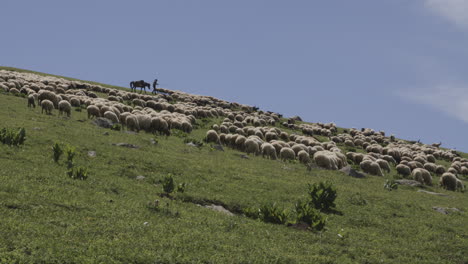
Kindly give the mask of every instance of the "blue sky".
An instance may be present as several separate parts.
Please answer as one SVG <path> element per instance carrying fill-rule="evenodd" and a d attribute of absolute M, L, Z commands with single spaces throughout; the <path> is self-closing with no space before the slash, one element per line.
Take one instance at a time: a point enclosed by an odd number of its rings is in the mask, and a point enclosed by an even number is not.
<path fill-rule="evenodd" d="M 158 78 L 162 87 L 196 94 L 209 95 L 231 101 L 252 105 L 289 116 L 298 115 L 310 122 L 333 122 L 342 127 L 370 127 L 402 138 L 430 143 L 442 141 L 443 146 L 468 152 L 468 74 L 468 0 L 413 0 L 265 1 L 222 1 L 216 0 L 176 1 L 2 1 L 0 65 L 16 67 L 123 86 L 133 80 Z"/>

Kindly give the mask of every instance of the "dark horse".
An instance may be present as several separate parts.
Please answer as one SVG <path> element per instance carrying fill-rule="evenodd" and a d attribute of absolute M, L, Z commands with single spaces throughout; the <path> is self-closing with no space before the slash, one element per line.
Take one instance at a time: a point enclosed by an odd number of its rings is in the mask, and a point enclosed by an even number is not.
<path fill-rule="evenodd" d="M 136 88 L 139 87 L 143 89 L 146 94 L 146 86 L 149 90 L 151 87 L 150 83 L 145 82 L 144 80 L 139 80 L 141 81 L 134 81 L 130 82 L 130 86 L 131 90 L 136 92 Z M 140 92 L 141 94 L 141 89 Z"/>

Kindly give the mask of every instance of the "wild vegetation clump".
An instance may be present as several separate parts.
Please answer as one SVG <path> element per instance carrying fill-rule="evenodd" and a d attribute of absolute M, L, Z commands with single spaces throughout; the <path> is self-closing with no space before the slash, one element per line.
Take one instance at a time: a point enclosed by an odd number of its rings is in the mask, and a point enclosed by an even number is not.
<path fill-rule="evenodd" d="M 0 141 L 3 144 L 10 146 L 16 146 L 23 145 L 26 139 L 26 131 L 24 128 L 20 128 L 16 130 L 15 129 L 7 128 L 4 128 L 0 129 Z"/>

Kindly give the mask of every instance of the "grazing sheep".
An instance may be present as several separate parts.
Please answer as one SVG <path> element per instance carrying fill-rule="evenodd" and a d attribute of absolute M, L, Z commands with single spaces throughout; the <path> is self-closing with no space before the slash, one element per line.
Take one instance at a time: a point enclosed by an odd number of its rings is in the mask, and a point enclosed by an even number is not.
<path fill-rule="evenodd" d="M 316 163 L 318 166 L 326 169 L 335 170 L 339 169 L 338 166 L 338 159 L 334 153 L 329 151 L 323 150 L 324 151 L 319 151 L 314 154 L 313 158 Z"/>
<path fill-rule="evenodd" d="M 412 171 L 412 175 L 413 179 L 423 184 L 430 185 L 432 185 L 432 178 L 430 174 L 430 172 L 425 169 L 419 168 L 417 168 Z"/>
<path fill-rule="evenodd" d="M 447 171 L 451 173 L 456 175 L 457 173 L 458 175 L 458 170 L 453 167 L 450 167 Z"/>
<path fill-rule="evenodd" d="M 20 91 L 15 88 L 11 88 L 9 91 L 10 93 L 16 96 L 16 95 L 20 94 Z"/>
<path fill-rule="evenodd" d="M 304 150 L 300 150 L 297 155 L 299 161 L 304 164 L 309 164 L 311 161 L 310 156 L 308 152 Z"/>
<path fill-rule="evenodd" d="M 433 163 L 427 162 L 429 163 L 425 163 L 424 165 L 424 169 L 428 170 L 429 172 L 436 173 L 437 165 Z"/>
<path fill-rule="evenodd" d="M 388 155 L 383 155 L 382 158 L 383 159 L 387 161 L 389 163 L 395 164 L 397 163 L 396 161 L 392 156 Z"/>
<path fill-rule="evenodd" d="M 439 175 L 441 175 L 445 173 L 446 171 L 445 167 L 441 165 L 437 165 L 436 168 L 436 169 L 435 173 Z"/>
<path fill-rule="evenodd" d="M 417 168 L 423 168 L 423 164 L 417 161 L 409 161 L 408 164 L 409 167 L 413 170 Z"/>
<path fill-rule="evenodd" d="M 265 156 L 273 160 L 276 160 L 277 158 L 276 150 L 274 146 L 272 144 L 264 142 L 261 146 L 261 152 L 263 157 L 265 157 Z M 237 139 L 236 142 L 237 144 Z"/>
<path fill-rule="evenodd" d="M 286 147 L 282 147 L 280 151 L 280 157 L 283 161 L 288 160 L 294 160 L 296 156 L 295 157 L 295 153 L 292 148 Z"/>
<path fill-rule="evenodd" d="M 71 114 L 71 105 L 68 101 L 64 100 L 61 100 L 58 105 L 59 115 L 66 113 L 68 118 Z"/>
<path fill-rule="evenodd" d="M 386 160 L 382 159 L 377 159 L 376 161 L 379 165 L 381 169 L 386 171 L 389 172 L 390 172 L 390 166 L 388 162 Z"/>
<path fill-rule="evenodd" d="M 411 173 L 411 168 L 409 166 L 402 164 L 398 164 L 396 167 L 397 172 L 404 177 L 406 177 L 410 175 Z"/>
<path fill-rule="evenodd" d="M 455 175 L 449 172 L 446 172 L 440 177 L 439 184 L 444 188 L 448 190 L 455 191 L 456 191 L 458 186 L 460 186 L 461 182 L 459 184 L 458 181 L 459 181 Z"/>
<path fill-rule="evenodd" d="M 33 94 L 29 94 L 31 95 L 28 95 L 28 101 L 27 105 L 28 107 L 32 107 L 35 108 L 35 98 Z"/>
<path fill-rule="evenodd" d="M 148 132 L 151 132 L 151 116 L 143 114 L 137 114 L 139 115 L 135 115 L 138 121 L 139 128 L 140 130 L 144 130 Z"/>
<path fill-rule="evenodd" d="M 100 111 L 98 106 L 94 105 L 90 105 L 87 107 L 88 119 L 89 119 L 93 117 L 100 117 Z"/>
<path fill-rule="evenodd" d="M 238 149 L 242 151 L 244 150 L 244 146 L 245 142 L 247 139 L 245 136 L 241 135 L 240 135 L 236 137 L 235 142 L 235 147 Z"/>
<path fill-rule="evenodd" d="M 140 129 L 139 124 L 137 117 L 133 114 L 131 114 L 127 116 L 125 120 L 125 123 L 128 129 L 132 131 L 137 131 L 137 133 Z"/>
<path fill-rule="evenodd" d="M 115 113 L 111 111 L 106 111 L 103 116 L 103 117 L 108 119 L 112 121 L 114 123 L 119 123 L 119 119 Z"/>
<path fill-rule="evenodd" d="M 74 97 L 70 99 L 70 102 L 73 107 L 80 107 L 81 105 L 81 103 L 79 99 Z"/>
<path fill-rule="evenodd" d="M 214 130 L 208 130 L 206 134 L 206 139 L 205 137 L 206 142 L 211 142 L 219 144 L 220 142 L 219 136 L 217 132 Z"/>
<path fill-rule="evenodd" d="M 48 100 L 54 103 L 54 108 L 58 108 L 58 104 L 60 100 L 60 97 L 54 93 L 50 91 L 45 90 L 41 90 L 40 89 L 38 98 L 39 102 L 42 102 L 42 100 Z"/>
<path fill-rule="evenodd" d="M 363 160 L 359 165 L 363 171 L 372 175 L 381 176 L 383 176 L 383 173 L 378 163 L 374 161 L 368 160 Z"/>
<path fill-rule="evenodd" d="M 42 110 L 41 113 L 45 112 L 44 111 L 45 109 L 46 113 L 47 114 L 51 114 L 51 113 L 54 108 L 54 104 L 49 100 L 45 99 L 46 100 L 42 100 L 41 105 Z"/>
<path fill-rule="evenodd" d="M 244 146 L 245 152 L 250 153 L 252 153 L 256 155 L 260 153 L 260 149 L 258 143 L 255 139 L 251 138 L 249 138 L 245 141 Z"/>

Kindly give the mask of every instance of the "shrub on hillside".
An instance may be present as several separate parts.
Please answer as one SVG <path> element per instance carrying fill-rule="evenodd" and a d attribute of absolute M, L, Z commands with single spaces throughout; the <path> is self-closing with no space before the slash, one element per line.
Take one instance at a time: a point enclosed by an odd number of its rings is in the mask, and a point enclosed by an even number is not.
<path fill-rule="evenodd" d="M 326 211 L 335 208 L 335 204 L 334 202 L 337 196 L 336 188 L 334 187 L 332 183 L 328 182 L 318 182 L 320 183 L 309 184 L 308 187 L 309 187 L 308 192 L 310 198 L 309 203 L 316 209 L 322 211 Z"/>
<path fill-rule="evenodd" d="M 63 150 L 59 143 L 56 142 L 52 148 L 53 152 L 53 158 L 55 162 L 58 162 L 60 158 L 63 153 Z"/>
<path fill-rule="evenodd" d="M 20 129 L 16 131 L 12 129 L 6 128 L 4 128 L 0 130 L 0 142 L 7 145 L 12 146 L 16 146 L 23 145 L 26 139 L 26 133 L 24 128 L 20 128 Z"/>
<path fill-rule="evenodd" d="M 306 201 L 299 201 L 295 204 L 296 220 L 298 222 L 302 222 L 307 223 L 310 227 L 310 228 L 318 231 L 322 230 L 325 226 L 326 222 L 326 219 L 319 211 L 312 207 L 310 203 Z"/>

